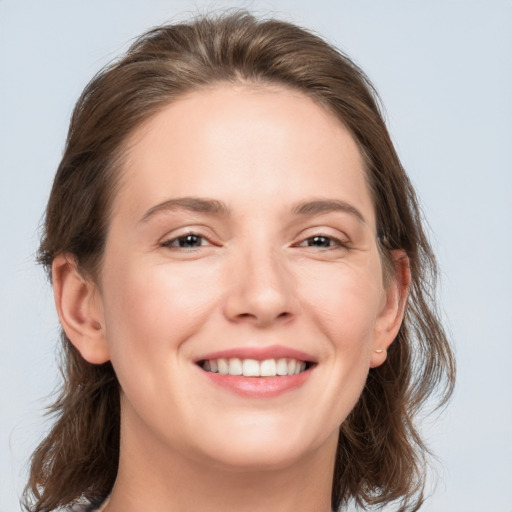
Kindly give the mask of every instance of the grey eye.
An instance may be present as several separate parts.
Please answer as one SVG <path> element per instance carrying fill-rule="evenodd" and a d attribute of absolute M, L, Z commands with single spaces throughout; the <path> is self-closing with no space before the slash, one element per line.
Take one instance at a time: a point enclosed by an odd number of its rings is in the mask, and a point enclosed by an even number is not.
<path fill-rule="evenodd" d="M 330 238 L 325 236 L 313 236 L 315 237 L 308 238 L 306 241 L 308 246 L 311 247 L 331 247 L 333 242 L 334 241 Z"/>
<path fill-rule="evenodd" d="M 165 241 L 162 245 L 165 247 L 192 249 L 205 245 L 206 240 L 203 236 L 191 233 Z"/>
<path fill-rule="evenodd" d="M 196 247 L 202 245 L 202 240 L 204 239 L 200 236 L 192 234 L 187 235 L 182 237 L 179 237 L 177 240 L 179 247 Z"/>

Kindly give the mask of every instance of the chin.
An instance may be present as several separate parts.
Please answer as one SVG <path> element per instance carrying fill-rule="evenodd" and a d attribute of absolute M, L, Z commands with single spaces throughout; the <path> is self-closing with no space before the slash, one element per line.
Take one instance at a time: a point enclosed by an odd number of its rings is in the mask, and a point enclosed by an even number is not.
<path fill-rule="evenodd" d="M 209 454 L 211 463 L 217 468 L 228 471 L 241 472 L 278 471 L 293 466 L 303 460 L 307 459 L 308 453 L 305 453 L 304 447 L 297 447 L 294 449 L 276 451 L 268 447 L 255 446 L 251 448 L 246 447 L 242 449 L 238 447 L 223 453 L 213 453 Z"/>
<path fill-rule="evenodd" d="M 324 431 L 316 436 L 303 431 L 300 427 L 295 429 L 273 429 L 267 425 L 249 429 L 231 429 L 223 436 L 222 441 L 210 439 L 204 453 L 215 467 L 231 471 L 247 472 L 281 470 L 306 461 L 315 453 L 321 451 L 324 446 L 331 452 L 338 441 L 338 428 L 330 435 L 326 435 Z"/>

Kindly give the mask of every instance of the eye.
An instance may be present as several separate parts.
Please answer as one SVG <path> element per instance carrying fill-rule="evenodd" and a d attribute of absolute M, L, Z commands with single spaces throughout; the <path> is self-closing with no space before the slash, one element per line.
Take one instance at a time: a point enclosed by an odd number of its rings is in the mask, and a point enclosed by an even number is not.
<path fill-rule="evenodd" d="M 202 246 L 210 245 L 209 241 L 204 237 L 200 235 L 193 233 L 187 233 L 165 241 L 160 246 L 175 249 L 173 248 L 191 249 L 195 249 Z"/>
<path fill-rule="evenodd" d="M 348 242 L 344 242 L 337 238 L 330 236 L 320 234 L 313 236 L 305 239 L 295 246 L 302 247 L 308 247 L 322 249 L 348 248 Z"/>
<path fill-rule="evenodd" d="M 330 238 L 325 236 L 316 236 L 314 237 L 309 238 L 305 241 L 308 247 L 331 247 L 334 241 Z"/>

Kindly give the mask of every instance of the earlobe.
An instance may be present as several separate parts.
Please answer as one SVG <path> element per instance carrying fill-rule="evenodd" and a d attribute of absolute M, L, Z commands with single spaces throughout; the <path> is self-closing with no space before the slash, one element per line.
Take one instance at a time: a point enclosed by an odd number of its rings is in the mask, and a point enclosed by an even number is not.
<path fill-rule="evenodd" d="M 55 304 L 61 324 L 68 338 L 85 360 L 93 364 L 102 364 L 109 360 L 109 354 L 105 334 L 102 304 L 100 295 L 96 284 L 91 280 L 85 278 L 78 270 L 75 258 L 69 254 L 60 254 L 54 260 L 52 266 L 52 276 Z"/>
<path fill-rule="evenodd" d="M 396 337 L 403 321 L 409 290 L 411 278 L 409 259 L 404 250 L 395 250 L 390 253 L 393 260 L 394 272 L 385 290 L 385 301 L 376 323 L 373 350 L 370 361 L 370 367 L 377 367 L 384 363 L 387 357 L 387 350 Z"/>

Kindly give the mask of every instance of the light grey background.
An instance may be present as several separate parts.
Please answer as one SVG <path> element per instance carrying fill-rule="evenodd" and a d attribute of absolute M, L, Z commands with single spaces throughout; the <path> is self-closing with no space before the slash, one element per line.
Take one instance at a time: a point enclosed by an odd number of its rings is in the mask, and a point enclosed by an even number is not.
<path fill-rule="evenodd" d="M 512 2 L 503 0 L 294 0 L 235 2 L 112 0 L 0 0 L 0 384 L 0 512 L 16 512 L 27 469 L 26 459 L 48 426 L 42 419 L 43 399 L 57 382 L 55 348 L 58 329 L 50 288 L 33 260 L 38 240 L 38 226 L 64 143 L 69 117 L 74 103 L 85 84 L 100 67 L 123 50 L 132 38 L 151 26 L 207 8 L 242 6 L 264 13 L 272 13 L 316 30 L 351 55 L 372 78 L 384 101 L 393 138 L 424 204 L 443 272 L 442 305 L 458 354 L 459 376 L 456 394 L 446 415 L 424 422 L 425 435 L 442 463 L 437 467 L 442 481 L 423 510 L 434 512 L 512 512 L 512 43 Z"/>

